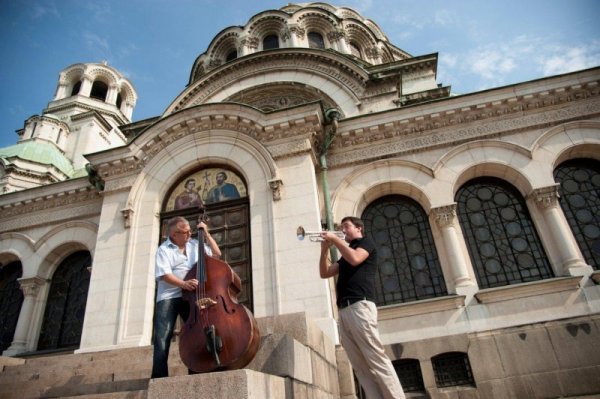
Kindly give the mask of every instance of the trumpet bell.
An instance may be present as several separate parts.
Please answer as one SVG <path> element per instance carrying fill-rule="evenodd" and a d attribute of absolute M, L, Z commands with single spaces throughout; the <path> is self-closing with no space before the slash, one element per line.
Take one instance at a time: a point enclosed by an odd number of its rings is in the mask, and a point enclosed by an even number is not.
<path fill-rule="evenodd" d="M 298 240 L 303 241 L 306 235 L 305 229 L 301 226 L 300 225 L 297 229 L 297 236 Z"/>
<path fill-rule="evenodd" d="M 309 237 L 309 240 L 313 242 L 321 242 L 325 240 L 321 237 L 321 234 L 325 232 L 324 231 L 312 232 L 308 232 L 301 226 L 300 225 L 297 229 L 297 236 L 298 240 L 302 241 L 305 237 Z M 343 239 L 345 238 L 344 232 L 338 231 L 333 232 L 339 237 Z"/>

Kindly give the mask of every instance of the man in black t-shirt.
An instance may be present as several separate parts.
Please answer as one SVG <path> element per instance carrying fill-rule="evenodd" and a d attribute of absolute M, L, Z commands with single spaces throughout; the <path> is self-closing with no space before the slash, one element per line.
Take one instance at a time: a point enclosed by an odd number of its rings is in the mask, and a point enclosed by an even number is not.
<path fill-rule="evenodd" d="M 323 239 L 319 266 L 321 278 L 328 278 L 339 275 L 336 287 L 341 342 L 356 373 L 359 382 L 369 399 L 405 399 L 399 379 L 390 360 L 385 353 L 377 327 L 377 308 L 374 302 L 375 296 L 374 280 L 377 268 L 377 255 L 374 242 L 369 238 L 363 236 L 364 224 L 358 217 L 344 217 L 340 223 L 345 240 L 331 232 L 324 232 L 320 235 Z M 341 258 L 334 264 L 328 260 L 328 249 L 332 244 L 341 252 Z"/>

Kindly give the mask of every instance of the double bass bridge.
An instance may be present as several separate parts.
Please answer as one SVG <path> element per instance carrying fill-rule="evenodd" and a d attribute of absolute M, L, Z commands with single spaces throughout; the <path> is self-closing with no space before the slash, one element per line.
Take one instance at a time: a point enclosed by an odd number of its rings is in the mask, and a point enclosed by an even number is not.
<path fill-rule="evenodd" d="M 201 309 L 205 309 L 209 307 L 217 304 L 217 302 L 211 298 L 201 298 L 197 300 L 197 306 Z"/>

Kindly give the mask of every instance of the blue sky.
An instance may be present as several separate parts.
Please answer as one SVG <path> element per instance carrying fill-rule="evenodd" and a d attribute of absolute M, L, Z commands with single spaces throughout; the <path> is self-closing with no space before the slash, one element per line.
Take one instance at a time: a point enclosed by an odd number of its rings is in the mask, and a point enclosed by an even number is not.
<path fill-rule="evenodd" d="M 243 25 L 256 13 L 269 9 L 277 9 L 288 3 L 282 1 L 214 0 L 0 0 L 0 147 L 15 144 L 18 137 L 14 131 L 21 128 L 25 119 L 42 112 L 54 95 L 59 72 L 69 65 L 81 62 L 100 62 L 104 60 L 127 76 L 136 88 L 139 99 L 133 115 L 135 121 L 159 115 L 185 87 L 195 58 L 204 52 L 215 35 L 228 26 Z M 412 0 L 348 0 L 331 4 L 353 8 L 378 24 L 393 44 L 414 56 L 439 52 L 438 83 L 452 86 L 452 93 L 462 94 L 592 67 L 600 65 L 600 0 Z"/>

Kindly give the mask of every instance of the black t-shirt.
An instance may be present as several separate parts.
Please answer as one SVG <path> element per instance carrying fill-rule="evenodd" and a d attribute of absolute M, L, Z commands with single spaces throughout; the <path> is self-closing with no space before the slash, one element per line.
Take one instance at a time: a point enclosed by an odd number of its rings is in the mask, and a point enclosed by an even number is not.
<path fill-rule="evenodd" d="M 375 243 L 369 237 L 364 237 L 350 241 L 350 247 L 354 249 L 361 247 L 370 254 L 365 261 L 359 265 L 355 266 L 350 265 L 343 257 L 338 260 L 339 268 L 339 274 L 336 286 L 338 306 L 341 300 L 363 298 L 375 302 L 375 292 L 374 283 L 377 266 L 377 255 Z"/>

